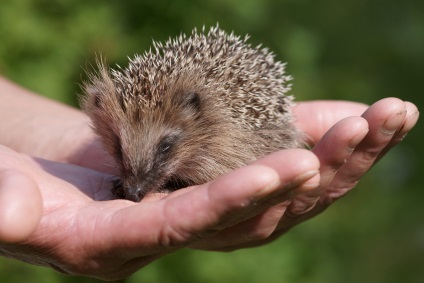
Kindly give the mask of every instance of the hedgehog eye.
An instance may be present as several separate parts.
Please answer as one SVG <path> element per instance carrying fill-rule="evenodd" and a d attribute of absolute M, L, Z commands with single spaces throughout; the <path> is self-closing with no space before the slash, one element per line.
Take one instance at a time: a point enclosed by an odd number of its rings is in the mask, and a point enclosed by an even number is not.
<path fill-rule="evenodd" d="M 164 155 L 169 153 L 172 149 L 176 143 L 179 137 L 179 135 L 177 134 L 173 134 L 166 136 L 159 142 L 158 149 L 159 153 Z"/>
<path fill-rule="evenodd" d="M 170 150 L 172 146 L 173 145 L 169 142 L 166 141 L 162 142 L 159 146 L 159 151 L 163 154 L 168 153 Z"/>
<path fill-rule="evenodd" d="M 175 142 L 175 138 L 171 136 L 166 136 L 168 137 L 164 137 L 159 144 L 159 145 L 158 149 L 161 154 L 165 154 L 169 153 Z"/>
<path fill-rule="evenodd" d="M 201 102 L 200 95 L 196 92 L 189 92 L 186 94 L 185 101 L 185 106 L 194 109 L 195 111 L 199 111 L 200 110 Z"/>

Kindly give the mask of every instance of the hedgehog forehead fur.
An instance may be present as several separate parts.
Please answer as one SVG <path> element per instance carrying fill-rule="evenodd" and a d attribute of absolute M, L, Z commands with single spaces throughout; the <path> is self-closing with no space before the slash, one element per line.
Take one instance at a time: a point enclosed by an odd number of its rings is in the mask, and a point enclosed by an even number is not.
<path fill-rule="evenodd" d="M 291 115 L 288 109 L 292 101 L 292 97 L 285 95 L 291 88 L 289 82 L 292 78 L 285 74 L 285 64 L 274 60 L 274 54 L 267 49 L 260 46 L 254 47 L 247 43 L 248 36 L 242 39 L 232 33 L 228 34 L 217 26 L 211 28 L 206 35 L 204 28 L 200 34 L 195 28 L 188 38 L 184 33 L 175 39 L 170 39 L 164 44 L 153 41 L 154 51 L 150 50 L 142 55 L 136 55 L 129 63 L 128 67 L 111 71 L 112 78 L 121 101 L 122 106 L 126 108 L 135 108 L 147 111 L 157 106 L 164 97 L 164 93 L 174 85 L 183 74 L 190 74 L 189 83 L 196 86 L 214 90 L 217 100 L 230 107 L 232 117 L 245 127 L 253 129 L 261 127 L 270 120 L 282 119 L 291 120 Z"/>

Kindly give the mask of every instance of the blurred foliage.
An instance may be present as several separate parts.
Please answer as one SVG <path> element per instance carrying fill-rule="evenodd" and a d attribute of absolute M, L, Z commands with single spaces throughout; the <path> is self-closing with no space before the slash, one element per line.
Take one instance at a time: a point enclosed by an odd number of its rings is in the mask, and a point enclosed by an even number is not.
<path fill-rule="evenodd" d="M 216 0 L 212 1 L 190 0 L 169 1 L 157 0 L 136 1 L 64 0 L 3 0 L 0 5 L 0 73 L 33 91 L 76 106 L 80 83 L 84 78 L 84 71 L 94 62 L 96 54 L 104 55 L 111 65 L 125 65 L 128 57 L 144 51 L 150 47 L 152 39 L 162 41 L 181 32 L 188 33 L 192 28 L 219 24 L 223 28 L 241 35 L 250 34 L 253 45 L 262 43 L 276 53 L 278 59 L 288 62 L 288 70 L 295 78 L 293 92 L 298 100 L 319 99 L 342 99 L 371 103 L 384 97 L 393 96 L 412 101 L 422 108 L 423 104 L 422 86 L 424 75 L 424 0 L 395 1 L 391 0 L 321 0 Z M 294 282 L 302 283 L 327 282 L 424 282 L 424 240 L 423 171 L 418 159 L 424 156 L 422 142 L 423 130 L 421 122 L 407 139 L 376 166 L 361 182 L 358 188 L 319 217 L 300 226 L 272 244 L 263 247 L 229 253 L 218 253 L 184 250 L 159 260 L 130 277 L 125 282 Z M 97 280 L 62 275 L 46 268 L 33 266 L 2 258 L 0 262 L 0 282 L 97 282 Z"/>

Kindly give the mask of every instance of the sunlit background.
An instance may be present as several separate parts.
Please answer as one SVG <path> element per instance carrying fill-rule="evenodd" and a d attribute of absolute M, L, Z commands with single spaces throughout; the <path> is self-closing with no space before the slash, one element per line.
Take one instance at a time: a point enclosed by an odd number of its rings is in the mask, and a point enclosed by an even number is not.
<path fill-rule="evenodd" d="M 94 61 L 96 54 L 103 54 L 111 65 L 125 65 L 129 56 L 146 51 L 151 45 L 152 39 L 163 41 L 196 28 L 218 24 L 224 29 L 241 35 L 250 34 L 252 45 L 262 44 L 274 51 L 279 60 L 288 62 L 288 71 L 295 78 L 293 92 L 299 101 L 318 99 L 340 99 L 372 103 L 381 98 L 393 96 L 416 103 L 420 109 L 423 105 L 424 61 L 424 0 L 393 1 L 389 0 L 279 0 L 184 0 L 114 1 L 76 0 L 72 1 L 24 0 L 3 0 L 0 4 L 0 74 L 38 93 L 77 107 L 77 96 L 84 72 Z M 273 243 L 262 247 L 230 253 L 219 253 L 184 250 L 158 260 L 125 280 L 125 282 L 294 282 L 299 283 L 424 282 L 424 170 L 420 158 L 424 158 L 423 128 L 420 122 L 415 130 L 362 180 L 358 188 L 318 217 L 300 226 Z M 0 282 L 97 282 L 97 280 L 63 275 L 42 267 L 35 267 L 9 259 L 0 258 Z"/>

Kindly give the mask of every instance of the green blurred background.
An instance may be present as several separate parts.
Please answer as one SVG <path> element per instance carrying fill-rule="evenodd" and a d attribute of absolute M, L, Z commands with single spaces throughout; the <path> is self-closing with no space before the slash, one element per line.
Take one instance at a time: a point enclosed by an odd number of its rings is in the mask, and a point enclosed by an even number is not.
<path fill-rule="evenodd" d="M 104 54 L 110 64 L 126 65 L 128 56 L 145 51 L 151 44 L 152 39 L 163 41 L 182 32 L 189 33 L 193 27 L 211 26 L 218 22 L 222 28 L 240 35 L 250 34 L 253 45 L 261 43 L 275 52 L 279 60 L 288 61 L 288 72 L 295 77 L 293 92 L 299 100 L 324 99 L 342 99 L 371 103 L 384 97 L 393 96 L 412 101 L 422 108 L 423 102 L 422 88 L 424 79 L 424 0 L 395 1 L 391 0 L 282 0 L 219 0 L 211 1 L 191 0 L 169 1 L 158 0 L 138 1 L 63 0 L 59 1 L 37 0 L 2 0 L 0 4 L 0 74 L 40 94 L 77 106 L 78 85 L 84 77 L 83 69 L 93 63 L 96 53 Z M 423 128 L 420 122 L 415 130 L 362 180 L 356 190 L 330 208 L 322 215 L 298 227 L 272 244 L 263 247 L 229 253 L 219 253 L 184 250 L 161 259 L 128 278 L 124 282 L 320 282 L 424 282 L 424 174 L 418 158 L 424 158 L 422 142 Z M 62 275 L 46 268 L 32 266 L 0 257 L 0 282 L 97 282 L 98 280 Z"/>

